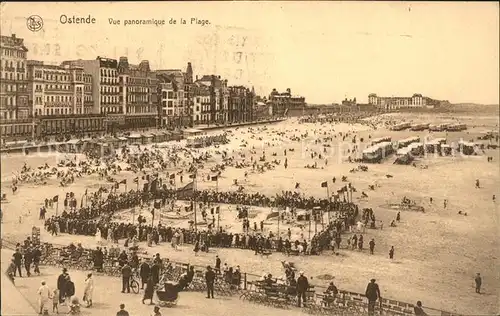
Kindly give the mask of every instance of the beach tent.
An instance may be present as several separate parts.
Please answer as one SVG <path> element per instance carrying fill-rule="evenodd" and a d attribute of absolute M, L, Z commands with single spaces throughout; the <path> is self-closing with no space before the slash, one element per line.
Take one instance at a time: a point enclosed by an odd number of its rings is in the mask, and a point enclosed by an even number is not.
<path fill-rule="evenodd" d="M 127 145 L 128 143 L 128 138 L 121 136 L 119 137 L 117 137 L 118 142 L 121 148 L 122 145 L 123 146 Z"/>

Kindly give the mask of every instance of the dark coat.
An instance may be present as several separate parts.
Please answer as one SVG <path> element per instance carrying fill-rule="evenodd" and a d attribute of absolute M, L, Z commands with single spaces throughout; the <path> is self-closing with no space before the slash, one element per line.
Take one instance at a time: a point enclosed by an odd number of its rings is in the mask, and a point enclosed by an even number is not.
<path fill-rule="evenodd" d="M 64 290 L 67 283 L 67 282 L 66 278 L 67 274 L 63 273 L 58 277 L 57 284 L 57 289 L 59 289 L 60 293 L 64 293 L 63 290 Z"/>
<path fill-rule="evenodd" d="M 74 283 L 70 280 L 68 281 L 67 282 L 65 288 L 65 293 L 66 297 L 70 297 L 74 295 L 75 295 L 75 288 Z"/>
<path fill-rule="evenodd" d="M 209 270 L 207 271 L 206 271 L 205 275 L 205 279 L 207 284 L 213 284 L 215 280 L 216 276 L 213 270 Z"/>
<path fill-rule="evenodd" d="M 377 300 L 380 296 L 380 292 L 378 284 L 373 282 L 368 284 L 366 290 L 365 295 L 369 300 L 373 301 Z"/>
<path fill-rule="evenodd" d="M 159 282 L 160 266 L 155 264 L 151 268 L 151 274 L 153 281 L 154 284 L 157 284 Z"/>
<path fill-rule="evenodd" d="M 145 262 L 140 265 L 140 275 L 142 279 L 146 279 L 150 276 L 151 272 L 151 268 L 148 263 Z"/>
<path fill-rule="evenodd" d="M 153 280 L 150 276 L 147 281 L 146 286 L 144 293 L 143 300 L 150 299 L 152 299 L 154 294 L 154 285 Z"/>
<path fill-rule="evenodd" d="M 297 282 L 296 289 L 297 287 L 297 292 L 306 292 L 309 287 L 308 279 L 304 276 L 302 275 L 298 277 Z"/>

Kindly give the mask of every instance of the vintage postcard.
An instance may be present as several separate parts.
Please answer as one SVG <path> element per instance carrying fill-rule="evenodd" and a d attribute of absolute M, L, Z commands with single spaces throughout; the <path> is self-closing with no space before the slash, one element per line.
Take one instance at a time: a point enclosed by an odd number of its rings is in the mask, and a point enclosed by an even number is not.
<path fill-rule="evenodd" d="M 0 315 L 158 316 L 163 315 L 391 315 L 496 315 L 500 312 L 499 229 L 499 3 L 449 2 L 359 2 L 326 1 L 142 2 L 4 2 L 0 6 L 1 293 Z"/>

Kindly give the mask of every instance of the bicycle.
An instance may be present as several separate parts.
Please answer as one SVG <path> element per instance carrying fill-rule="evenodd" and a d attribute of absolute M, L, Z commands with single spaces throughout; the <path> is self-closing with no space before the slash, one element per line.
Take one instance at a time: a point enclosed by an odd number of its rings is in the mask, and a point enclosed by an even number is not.
<path fill-rule="evenodd" d="M 137 280 L 137 276 L 134 274 L 132 274 L 129 280 L 129 284 L 130 288 L 134 294 L 138 294 L 140 289 L 139 281 Z"/>

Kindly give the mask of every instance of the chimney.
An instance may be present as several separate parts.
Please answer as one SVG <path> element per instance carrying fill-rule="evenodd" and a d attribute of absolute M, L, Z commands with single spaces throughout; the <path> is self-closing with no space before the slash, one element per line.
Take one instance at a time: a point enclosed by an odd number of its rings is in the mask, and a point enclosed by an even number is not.
<path fill-rule="evenodd" d="M 196 80 L 198 80 L 198 75 L 196 75 Z"/>
<path fill-rule="evenodd" d="M 12 37 L 14 39 L 16 39 L 16 34 L 12 34 L 11 38 Z"/>
<path fill-rule="evenodd" d="M 218 79 L 221 79 L 221 76 L 219 74 Z"/>

